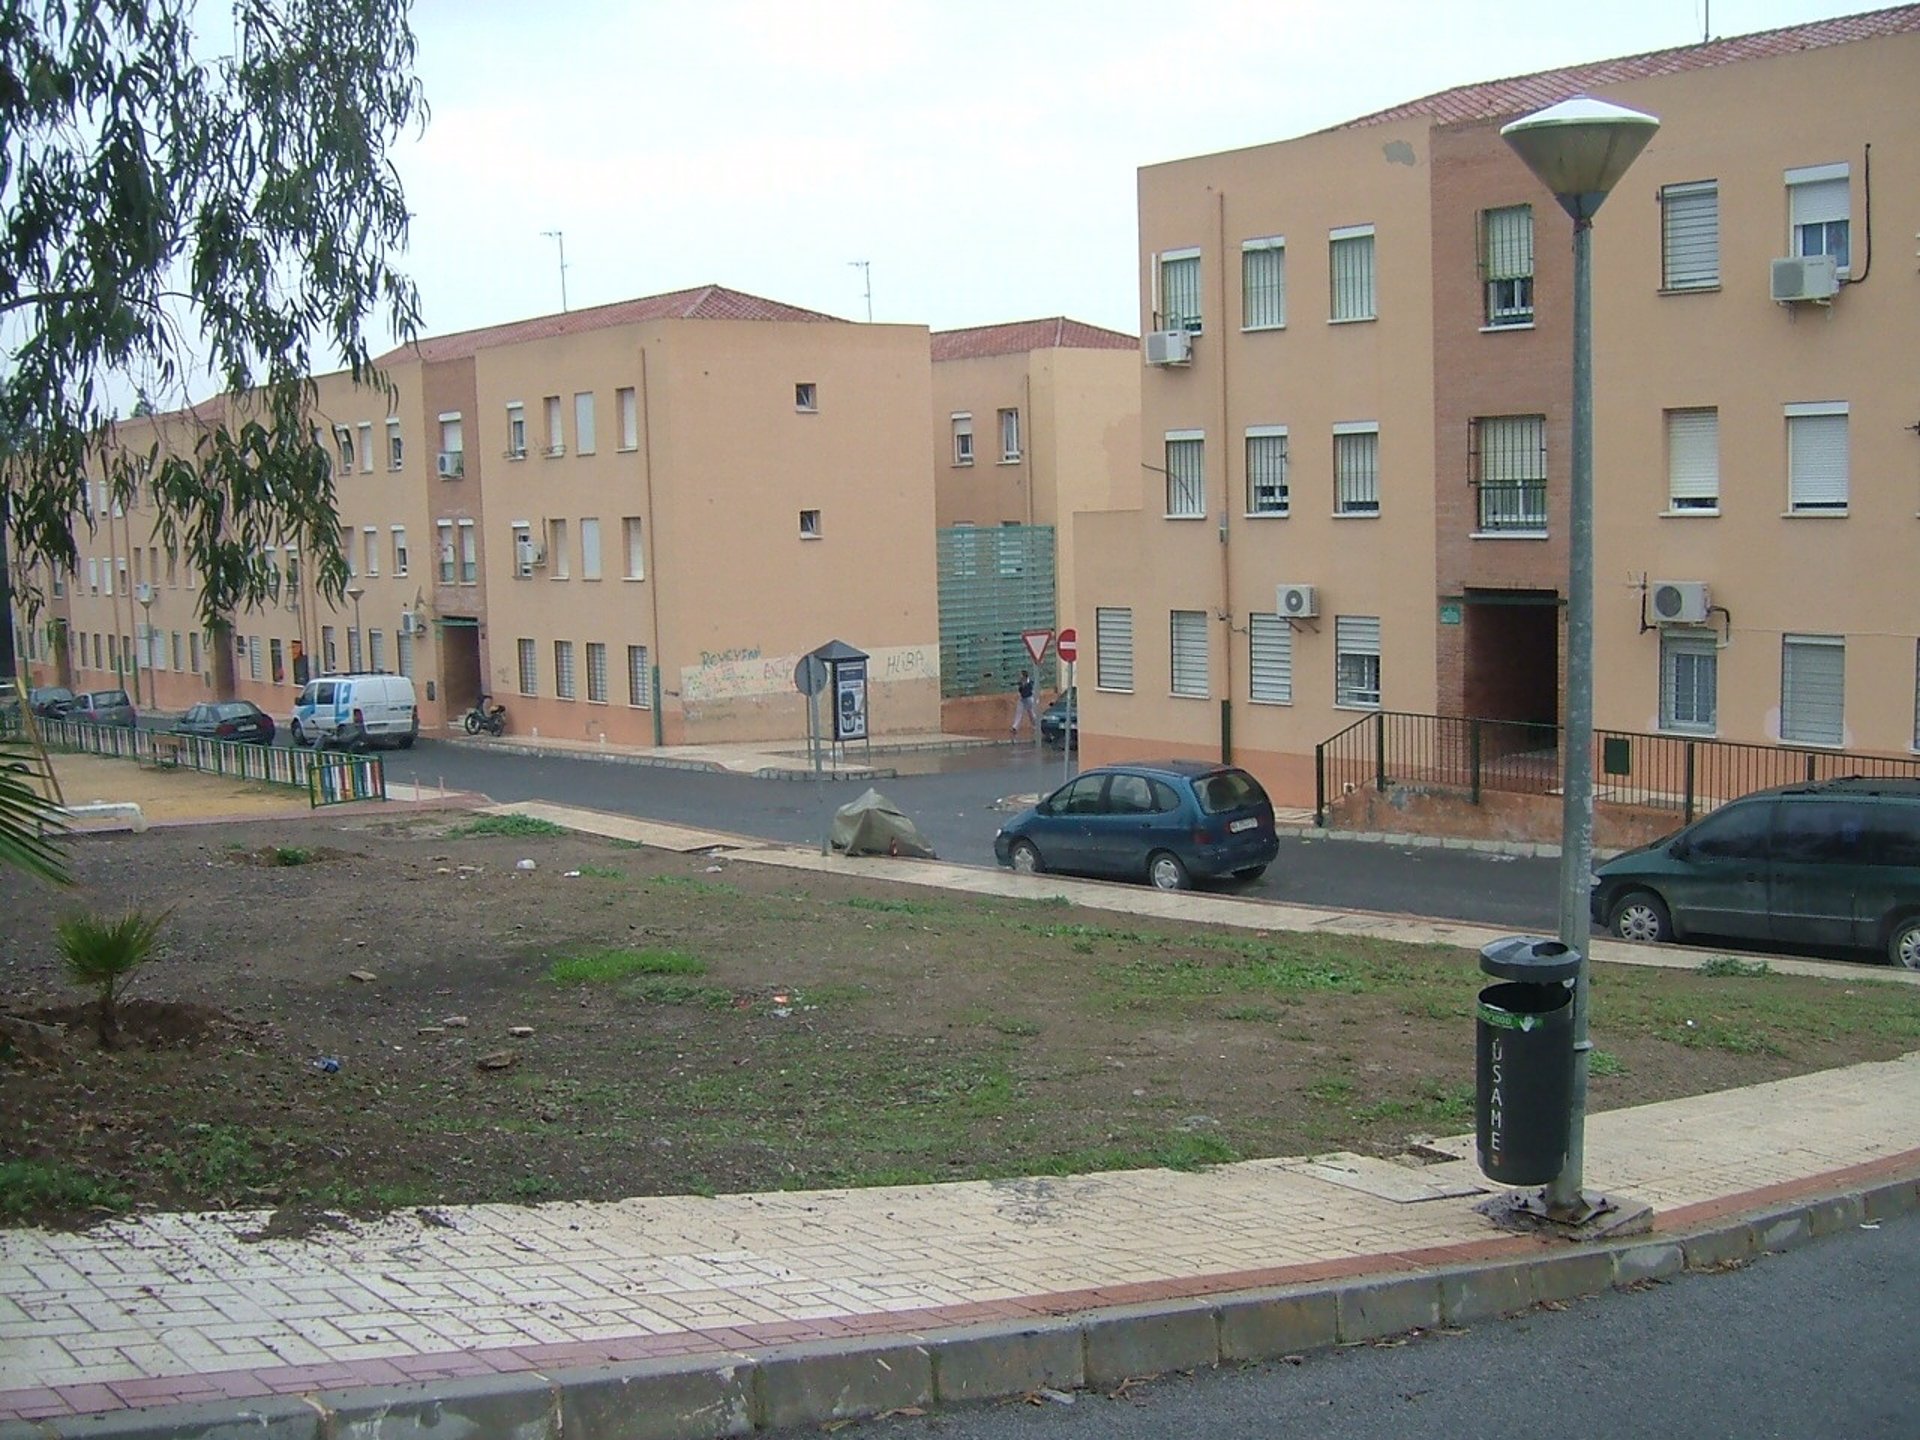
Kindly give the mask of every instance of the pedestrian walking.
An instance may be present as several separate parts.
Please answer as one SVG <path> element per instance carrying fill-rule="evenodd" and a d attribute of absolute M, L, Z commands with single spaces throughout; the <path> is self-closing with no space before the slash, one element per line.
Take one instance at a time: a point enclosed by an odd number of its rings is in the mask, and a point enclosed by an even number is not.
<path fill-rule="evenodd" d="M 1029 672 L 1024 669 L 1020 672 L 1017 700 L 1010 734 L 1017 738 L 1023 718 L 1030 722 L 1036 741 L 1039 735 L 1039 719 L 1034 681 Z"/>

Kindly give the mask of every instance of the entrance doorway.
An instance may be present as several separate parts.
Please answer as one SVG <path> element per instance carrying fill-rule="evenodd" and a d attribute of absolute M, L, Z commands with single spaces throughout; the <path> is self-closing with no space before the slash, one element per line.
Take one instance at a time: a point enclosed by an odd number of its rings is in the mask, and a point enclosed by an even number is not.
<path fill-rule="evenodd" d="M 1464 597 L 1465 642 L 1464 713 L 1470 717 L 1505 723 L 1488 727 L 1484 742 L 1489 756 L 1556 751 L 1555 731 L 1560 722 L 1560 599 L 1550 591 L 1467 591 Z"/>
<path fill-rule="evenodd" d="M 445 715 L 454 719 L 477 703 L 485 688 L 480 653 L 480 630 L 477 618 L 469 616 L 443 616 L 438 621 L 438 646 L 440 658 L 440 695 Z"/>

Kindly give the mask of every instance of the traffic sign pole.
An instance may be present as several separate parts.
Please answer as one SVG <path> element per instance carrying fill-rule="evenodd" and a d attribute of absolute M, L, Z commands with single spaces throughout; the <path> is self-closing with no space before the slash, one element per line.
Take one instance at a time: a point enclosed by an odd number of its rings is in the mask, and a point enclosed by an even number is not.
<path fill-rule="evenodd" d="M 1074 683 L 1075 663 L 1070 653 L 1067 660 L 1067 693 L 1071 697 L 1066 723 L 1063 729 L 1063 784 L 1072 777 L 1074 756 L 1077 739 L 1077 696 Z M 1070 644 L 1063 644 L 1063 650 L 1070 651 L 1074 648 Z M 1071 632 L 1063 634 L 1063 643 Z"/>

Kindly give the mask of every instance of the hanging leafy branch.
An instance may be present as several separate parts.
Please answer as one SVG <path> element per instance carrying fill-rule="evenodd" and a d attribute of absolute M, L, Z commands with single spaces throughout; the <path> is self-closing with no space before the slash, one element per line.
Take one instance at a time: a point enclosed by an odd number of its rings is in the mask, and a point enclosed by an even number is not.
<path fill-rule="evenodd" d="M 409 0 L 233 0 L 231 32 L 195 34 L 196 0 L 0 0 L 0 456 L 16 581 L 29 616 L 40 607 L 38 566 L 74 567 L 76 525 L 92 524 L 88 480 L 104 480 L 115 503 L 150 493 L 160 538 L 200 573 L 202 617 L 211 625 L 272 596 L 278 579 L 263 557 L 268 545 L 297 544 L 320 594 L 338 598 L 347 580 L 329 468 L 312 426 L 313 369 L 344 365 L 360 382 L 377 385 L 367 321 L 383 311 L 396 342 L 411 338 L 419 320 L 417 290 L 390 262 L 405 246 L 409 216 L 388 149 L 427 113 L 415 75 Z M 178 411 L 122 432 L 114 423 L 114 397 L 135 393 Z M 225 398 L 185 409 L 191 383 L 226 392 Z"/>

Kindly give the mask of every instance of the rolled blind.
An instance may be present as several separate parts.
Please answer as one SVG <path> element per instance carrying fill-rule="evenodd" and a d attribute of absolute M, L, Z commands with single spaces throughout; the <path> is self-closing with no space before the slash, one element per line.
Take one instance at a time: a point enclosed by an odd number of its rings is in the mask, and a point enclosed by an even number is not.
<path fill-rule="evenodd" d="M 1783 641 L 1781 719 L 1782 741 L 1821 744 L 1841 744 L 1844 738 L 1844 644 L 1816 637 L 1788 636 Z"/>
<path fill-rule="evenodd" d="M 1247 328 L 1280 326 L 1285 322 L 1285 251 L 1282 245 L 1272 242 L 1264 242 L 1257 245 L 1249 244 L 1243 251 L 1243 325 Z"/>
<path fill-rule="evenodd" d="M 1161 269 L 1162 285 L 1162 322 L 1166 329 L 1200 330 L 1201 324 L 1200 283 L 1200 259 L 1197 253 L 1163 256 Z"/>
<path fill-rule="evenodd" d="M 1292 629 L 1289 623 L 1277 615 L 1255 612 L 1250 615 L 1249 634 L 1250 656 L 1250 699 L 1259 702 L 1287 704 L 1292 702 Z"/>
<path fill-rule="evenodd" d="M 1790 508 L 1797 510 L 1842 509 L 1848 504 L 1848 417 L 1843 414 L 1789 416 Z"/>
<path fill-rule="evenodd" d="M 1170 615 L 1171 689 L 1175 695 L 1205 697 L 1209 692 L 1207 631 L 1205 612 L 1175 610 Z"/>
<path fill-rule="evenodd" d="M 1671 410 L 1667 415 L 1670 499 L 1675 508 L 1698 508 L 1718 502 L 1718 416 L 1717 409 Z"/>
<path fill-rule="evenodd" d="M 1370 319 L 1376 315 L 1375 298 L 1374 235 L 1369 231 L 1356 234 L 1335 233 L 1330 243 L 1332 291 L 1332 318 L 1336 320 Z"/>
<path fill-rule="evenodd" d="M 1523 205 L 1487 211 L 1485 217 L 1487 279 L 1494 280 L 1527 278 L 1534 273 L 1532 207 Z"/>
<path fill-rule="evenodd" d="M 1096 608 L 1095 638 L 1097 687 L 1104 690 L 1131 691 L 1134 686 L 1133 627 L 1131 609 L 1122 607 Z"/>
<path fill-rule="evenodd" d="M 1667 187 L 1662 191 L 1663 258 L 1663 286 L 1672 290 L 1716 285 L 1719 281 L 1717 182 L 1703 182 Z"/>

